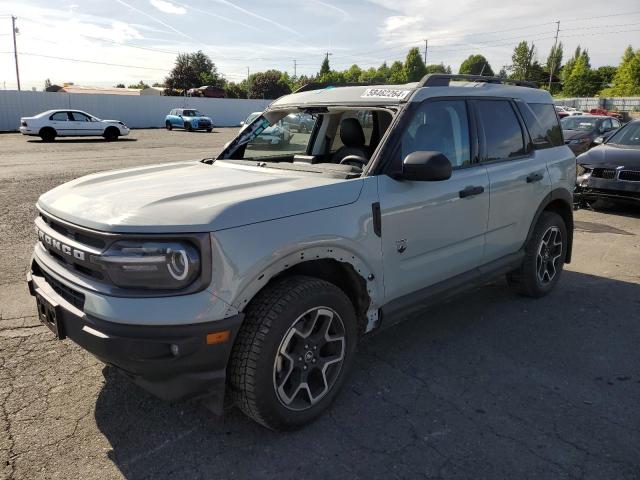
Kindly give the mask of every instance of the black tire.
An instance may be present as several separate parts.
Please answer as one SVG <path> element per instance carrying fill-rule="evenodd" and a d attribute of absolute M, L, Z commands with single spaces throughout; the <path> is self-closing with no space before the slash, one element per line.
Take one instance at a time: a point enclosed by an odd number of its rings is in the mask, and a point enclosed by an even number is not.
<path fill-rule="evenodd" d="M 166 130 L 171 131 L 173 127 L 172 126 L 171 122 L 167 121 L 166 120 L 165 125 Z"/>
<path fill-rule="evenodd" d="M 105 131 L 103 135 L 106 141 L 115 141 L 118 139 L 119 135 L 119 130 L 115 127 L 108 127 Z"/>
<path fill-rule="evenodd" d="M 230 391 L 241 410 L 255 421 L 273 430 L 285 430 L 297 428 L 312 421 L 328 408 L 340 389 L 352 366 L 357 344 L 357 325 L 353 305 L 343 291 L 329 282 L 307 276 L 292 276 L 268 285 L 254 298 L 245 310 L 246 316 L 231 354 L 228 370 L 228 376 Z M 299 393 L 290 395 L 296 399 L 287 407 L 280 392 L 278 375 L 283 375 L 294 384 L 297 379 Z M 287 334 L 301 322 L 313 322 L 306 337 Z M 305 385 L 322 385 L 322 391 L 316 389 L 316 399 L 312 399 L 311 386 L 302 391 L 303 377 Z M 285 357 L 295 361 L 286 360 L 278 353 L 291 345 L 295 336 L 295 347 Z M 330 312 L 329 320 L 312 320 L 321 316 L 315 314 L 317 308 L 319 312 Z M 333 339 L 323 345 L 322 341 L 328 334 Z M 298 351 L 306 352 L 305 356 L 298 356 Z M 291 368 L 282 366 L 285 360 Z M 324 350 L 329 344 L 333 351 Z M 314 325 L 319 325 L 317 332 Z"/>
<path fill-rule="evenodd" d="M 185 129 L 190 132 L 194 131 L 193 130 L 192 124 L 189 122 L 184 122 L 184 129 Z"/>
<path fill-rule="evenodd" d="M 207 133 L 211 133 L 212 132 L 212 128 L 207 128 L 206 131 Z"/>
<path fill-rule="evenodd" d="M 525 257 L 519 269 L 507 274 L 507 280 L 511 288 L 521 295 L 537 298 L 548 294 L 554 287 L 560 278 L 566 257 L 567 247 L 567 230 L 563 218 L 556 213 L 545 211 L 540 217 L 535 227 L 532 235 L 525 248 Z"/>
<path fill-rule="evenodd" d="M 52 128 L 48 127 L 44 127 L 46 128 L 41 129 L 39 133 L 40 138 L 45 142 L 52 142 L 55 140 L 56 136 L 56 131 Z"/>

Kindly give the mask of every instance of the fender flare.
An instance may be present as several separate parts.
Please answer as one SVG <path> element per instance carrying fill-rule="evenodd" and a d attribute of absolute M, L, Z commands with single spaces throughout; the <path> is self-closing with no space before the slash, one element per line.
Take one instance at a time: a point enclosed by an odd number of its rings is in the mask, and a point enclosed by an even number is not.
<path fill-rule="evenodd" d="M 570 263 L 572 255 L 573 235 L 574 228 L 573 215 L 573 196 L 571 192 L 563 188 L 557 188 L 548 193 L 541 202 L 537 209 L 531 224 L 525 241 L 523 247 L 528 243 L 533 234 L 536 225 L 539 219 L 542 214 L 552 202 L 561 201 L 570 213 L 569 222 L 566 222 L 567 234 L 567 252 L 565 258 L 565 263 Z"/>
<path fill-rule="evenodd" d="M 369 307 L 366 313 L 367 319 L 366 331 L 370 331 L 377 325 L 379 309 L 384 299 L 382 272 L 378 275 L 357 253 L 342 247 L 327 245 L 313 246 L 292 252 L 263 268 L 249 281 L 245 285 L 239 293 L 230 303 L 234 311 L 243 311 L 247 304 L 274 278 L 300 264 L 311 261 L 326 260 L 333 260 L 350 265 L 356 274 L 360 276 L 365 283 L 370 302 Z"/>

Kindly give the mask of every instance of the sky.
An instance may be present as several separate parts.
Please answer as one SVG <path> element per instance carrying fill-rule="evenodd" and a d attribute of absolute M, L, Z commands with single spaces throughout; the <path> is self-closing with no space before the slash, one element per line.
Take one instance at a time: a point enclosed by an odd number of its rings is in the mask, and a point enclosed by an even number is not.
<path fill-rule="evenodd" d="M 496 72 L 504 65 L 510 65 L 513 47 L 521 40 L 534 41 L 540 62 L 544 63 L 556 33 L 556 21 L 561 21 L 559 39 L 565 46 L 565 58 L 580 44 L 589 50 L 592 66 L 617 65 L 627 44 L 640 49 L 640 4 L 635 0 L 618 0 L 610 4 L 588 0 L 545 0 L 510 2 L 503 0 L 294 0 L 179 0 L 24 0 L 20 1 L 0 0 L 0 89 L 16 89 L 16 82 L 10 15 L 17 16 L 19 64 L 22 88 L 41 90 L 47 77 L 55 84 L 67 82 L 90 86 L 161 82 L 172 67 L 177 53 L 201 50 L 210 56 L 227 80 L 240 81 L 252 72 L 273 68 L 294 74 L 294 59 L 297 65 L 295 74 L 316 74 L 327 51 L 332 68 L 343 70 L 355 63 L 365 68 L 404 59 L 409 48 L 415 46 L 423 52 L 428 38 L 427 63 L 444 63 L 456 71 L 463 60 L 471 54 L 483 53 Z"/>

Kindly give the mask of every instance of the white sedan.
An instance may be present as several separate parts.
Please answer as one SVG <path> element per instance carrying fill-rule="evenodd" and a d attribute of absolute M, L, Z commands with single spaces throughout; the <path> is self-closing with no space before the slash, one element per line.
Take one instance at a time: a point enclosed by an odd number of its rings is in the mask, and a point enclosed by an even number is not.
<path fill-rule="evenodd" d="M 24 117 L 20 119 L 20 132 L 25 135 L 40 136 L 44 142 L 52 142 L 56 137 L 71 136 L 101 136 L 108 140 L 117 140 L 119 136 L 125 136 L 129 134 L 129 129 L 123 122 L 116 120 L 102 120 L 85 112 L 76 110 L 48 110 L 32 117 Z"/>

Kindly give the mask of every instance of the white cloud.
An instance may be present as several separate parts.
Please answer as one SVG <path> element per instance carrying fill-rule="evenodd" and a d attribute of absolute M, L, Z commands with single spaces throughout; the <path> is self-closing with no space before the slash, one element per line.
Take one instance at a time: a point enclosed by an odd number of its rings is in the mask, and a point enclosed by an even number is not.
<path fill-rule="evenodd" d="M 187 11 L 184 7 L 176 5 L 170 2 L 163 0 L 150 0 L 150 4 L 157 9 L 165 13 L 179 15 L 183 15 L 187 13 Z"/>

